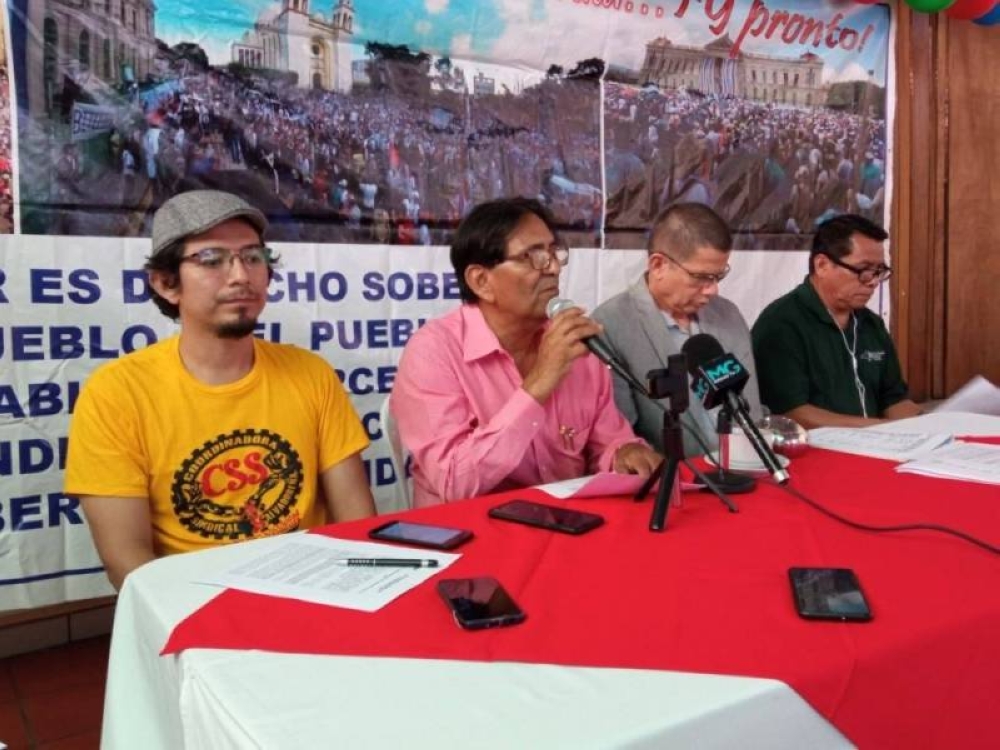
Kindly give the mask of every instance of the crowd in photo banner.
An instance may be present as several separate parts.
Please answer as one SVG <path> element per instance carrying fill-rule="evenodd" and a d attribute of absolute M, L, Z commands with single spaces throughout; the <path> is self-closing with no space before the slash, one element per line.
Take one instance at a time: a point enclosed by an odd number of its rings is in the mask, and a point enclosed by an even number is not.
<path fill-rule="evenodd" d="M 740 242 L 783 244 L 775 235 L 792 235 L 783 240 L 789 249 L 804 249 L 817 223 L 837 213 L 857 213 L 883 224 L 885 207 L 886 120 L 882 117 L 832 109 L 759 102 L 732 96 L 707 96 L 695 91 L 643 89 L 610 82 L 605 85 L 606 159 L 609 233 L 642 231 L 662 208 L 673 202 L 694 201 L 712 205 L 740 235 Z"/>
<path fill-rule="evenodd" d="M 13 232 L 12 157 L 11 121 L 10 112 L 10 84 L 6 64 L 0 64 L 0 234 L 9 234 Z"/>
<path fill-rule="evenodd" d="M 25 232 L 118 236 L 146 234 L 150 211 L 175 192 L 198 184 L 245 194 L 272 217 L 275 240 L 337 243 L 446 244 L 453 228 L 475 203 L 510 194 L 538 196 L 553 210 L 561 226 L 576 233 L 577 244 L 592 245 L 601 214 L 599 134 L 600 99 L 597 81 L 545 80 L 518 93 L 473 95 L 429 89 L 417 93 L 356 87 L 352 94 L 301 88 L 290 83 L 215 69 L 194 72 L 187 60 L 170 64 L 171 81 L 118 107 L 114 127 L 105 135 L 106 149 L 69 142 L 52 149 L 55 178 L 47 195 L 37 194 L 24 208 Z M 93 211 L 100 200 L 111 210 Z"/>

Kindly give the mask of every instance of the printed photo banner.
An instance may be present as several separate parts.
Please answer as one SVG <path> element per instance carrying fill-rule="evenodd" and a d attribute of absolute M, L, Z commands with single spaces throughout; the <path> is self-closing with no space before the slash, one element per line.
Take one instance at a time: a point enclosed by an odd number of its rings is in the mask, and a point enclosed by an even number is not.
<path fill-rule="evenodd" d="M 451 231 L 474 203 L 504 195 L 536 195 L 552 209 L 574 246 L 641 247 L 646 226 L 671 201 L 709 202 L 724 215 L 746 247 L 803 249 L 818 219 L 847 210 L 885 219 L 888 7 L 800 0 L 678 0 L 658 3 L 627 0 L 493 0 L 325 0 L 277 0 L 141 3 L 136 0 L 86 0 L 79 8 L 51 0 L 11 0 L 11 52 L 20 116 L 20 224 L 22 233 L 144 237 L 150 213 L 171 194 L 197 185 L 244 193 L 277 221 L 275 240 L 329 243 L 447 244 Z"/>
<path fill-rule="evenodd" d="M 103 135 L 108 135 L 114 126 L 117 113 L 114 108 L 97 106 L 75 102 L 73 102 L 70 118 L 71 126 L 71 140 L 75 142 Z"/>
<path fill-rule="evenodd" d="M 148 301 L 142 269 L 152 211 L 177 191 L 203 185 L 243 194 L 268 214 L 283 262 L 256 335 L 314 350 L 336 367 L 374 444 L 363 456 L 381 510 L 401 507 L 377 410 L 390 391 L 401 350 L 416 327 L 458 304 L 446 246 L 461 216 L 480 201 L 512 194 L 537 196 L 551 208 L 574 250 L 560 292 L 590 308 L 633 282 L 642 268 L 645 230 L 659 209 L 676 200 L 699 200 L 713 204 L 736 231 L 740 248 L 768 251 L 738 254 L 722 291 L 752 319 L 763 306 L 802 279 L 811 230 L 825 215 L 851 209 L 885 222 L 889 13 L 884 6 L 829 5 L 811 0 L 678 0 L 666 3 L 494 0 L 324 0 L 145 2 L 137 0 L 11 0 L 0 81 L 0 336 L 0 611 L 102 595 L 110 592 L 76 501 L 61 494 L 69 419 L 81 386 L 98 365 L 171 334 L 173 327 Z"/>

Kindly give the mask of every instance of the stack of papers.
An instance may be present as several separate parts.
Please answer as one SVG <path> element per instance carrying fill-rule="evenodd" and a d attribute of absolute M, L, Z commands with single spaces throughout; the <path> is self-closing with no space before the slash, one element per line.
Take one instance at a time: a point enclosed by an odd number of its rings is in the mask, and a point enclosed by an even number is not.
<path fill-rule="evenodd" d="M 967 412 L 985 415 L 1000 416 L 1000 388 L 982 376 L 977 375 L 936 408 L 935 412 Z"/>
<path fill-rule="evenodd" d="M 903 433 L 941 433 L 964 437 L 972 436 L 995 437 L 1000 436 L 1000 417 L 966 412 L 947 412 L 935 411 L 916 416 L 879 424 L 871 429 L 888 432 Z"/>
<path fill-rule="evenodd" d="M 902 473 L 913 473 L 933 477 L 958 479 L 981 483 L 1000 485 L 1000 446 L 992 445 L 956 442 L 950 445 L 934 451 L 926 457 L 898 466 L 895 470 Z"/>
<path fill-rule="evenodd" d="M 376 543 L 344 540 L 317 534 L 294 533 L 252 543 L 256 554 L 227 570 L 212 572 L 198 582 L 272 596 L 288 598 L 370 612 L 374 612 L 452 564 L 461 555 L 429 550 L 408 548 Z M 339 564 L 351 558 L 390 558 L 394 560 L 434 560 L 437 566 L 416 568 L 400 567 L 350 567 Z"/>
<path fill-rule="evenodd" d="M 848 428 L 826 427 L 809 430 L 809 441 L 810 445 L 831 450 L 852 454 L 898 461 L 908 461 L 922 456 L 952 441 L 951 434 L 933 433 L 910 433 L 885 431 L 873 428 Z"/>

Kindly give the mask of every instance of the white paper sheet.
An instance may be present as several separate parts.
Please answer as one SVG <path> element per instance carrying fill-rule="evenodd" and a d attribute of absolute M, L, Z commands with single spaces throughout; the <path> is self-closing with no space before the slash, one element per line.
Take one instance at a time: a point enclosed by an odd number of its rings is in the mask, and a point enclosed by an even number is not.
<path fill-rule="evenodd" d="M 950 434 L 958 437 L 973 436 L 993 436 L 1000 437 L 1000 416 L 981 415 L 964 412 L 940 412 L 936 411 L 913 417 L 882 423 L 870 428 L 885 432 L 908 433 L 937 433 Z"/>
<path fill-rule="evenodd" d="M 852 454 L 905 462 L 920 457 L 952 441 L 952 436 L 948 434 L 885 431 L 875 428 L 855 428 L 826 427 L 809 430 L 809 442 L 811 446 Z"/>
<path fill-rule="evenodd" d="M 933 477 L 958 479 L 989 484 L 1000 484 L 1000 446 L 968 443 L 958 441 L 938 449 L 923 458 L 898 466 L 895 471 L 902 473 L 913 473 Z"/>
<path fill-rule="evenodd" d="M 429 550 L 418 550 L 391 545 L 343 540 L 316 534 L 292 534 L 279 537 L 260 554 L 229 569 L 202 579 L 199 582 L 252 592 L 371 612 L 378 610 L 402 594 L 427 580 L 457 560 L 461 555 Z M 361 567 L 346 567 L 336 562 L 347 558 L 381 558 L 437 560 L 438 568 Z"/>
<path fill-rule="evenodd" d="M 611 472 L 603 472 L 592 475 L 535 486 L 555 498 L 561 499 L 599 497 L 630 496 L 635 494 L 645 482 L 645 478 L 637 475 Z M 681 482 L 681 490 L 699 490 L 703 488 L 700 484 Z"/>
<path fill-rule="evenodd" d="M 949 398 L 935 408 L 934 412 L 965 412 L 985 415 L 1000 416 L 1000 388 L 981 375 L 977 375 L 957 391 Z"/>

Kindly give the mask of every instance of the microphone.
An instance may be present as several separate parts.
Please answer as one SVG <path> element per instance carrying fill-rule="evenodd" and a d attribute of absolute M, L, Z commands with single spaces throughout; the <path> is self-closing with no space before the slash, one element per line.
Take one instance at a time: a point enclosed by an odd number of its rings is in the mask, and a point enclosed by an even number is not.
<path fill-rule="evenodd" d="M 654 506 L 649 527 L 651 531 L 662 531 L 665 527 L 668 504 L 673 499 L 679 499 L 680 487 L 677 465 L 683 461 L 704 484 L 715 493 L 731 512 L 738 512 L 737 507 L 722 489 L 692 464 L 685 460 L 683 441 L 679 416 L 688 406 L 688 391 L 686 357 L 682 354 L 668 356 L 668 369 L 649 372 L 650 384 L 648 388 L 637 379 L 600 338 L 593 336 L 582 339 L 587 348 L 604 364 L 615 372 L 636 392 L 645 396 L 664 409 L 664 446 L 666 457 L 657 471 L 653 472 L 635 496 L 636 501 L 642 499 L 659 477 L 660 486 Z M 563 311 L 578 306 L 570 299 L 552 298 L 546 306 L 546 315 L 550 320 Z M 670 398 L 670 408 L 665 408 L 657 399 Z"/>
<path fill-rule="evenodd" d="M 687 357 L 689 371 L 692 378 L 692 390 L 708 411 L 727 402 L 727 392 L 739 396 L 749 379 L 749 374 L 739 361 L 731 354 L 726 354 L 718 340 L 708 334 L 701 333 L 691 336 L 683 345 L 681 350 Z"/>
<path fill-rule="evenodd" d="M 720 343 L 711 335 L 702 333 L 690 337 L 682 347 L 682 352 L 687 356 L 689 369 L 693 382 L 692 389 L 707 410 L 722 404 L 731 417 L 743 430 L 755 451 L 776 482 L 783 484 L 789 480 L 789 473 L 782 468 L 770 446 L 764 440 L 749 414 L 746 402 L 740 395 L 749 379 L 749 373 L 736 357 L 724 351 Z"/>
<path fill-rule="evenodd" d="M 622 378 L 637 392 L 649 397 L 649 393 L 645 386 L 615 357 L 605 342 L 595 335 L 582 339 L 582 343 L 604 364 Z M 546 305 L 546 315 L 550 320 L 561 312 L 574 307 L 579 307 L 571 300 L 557 297 L 551 299 Z"/>

